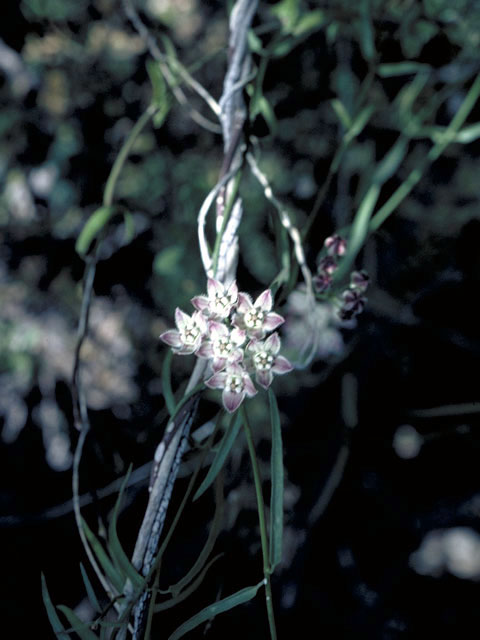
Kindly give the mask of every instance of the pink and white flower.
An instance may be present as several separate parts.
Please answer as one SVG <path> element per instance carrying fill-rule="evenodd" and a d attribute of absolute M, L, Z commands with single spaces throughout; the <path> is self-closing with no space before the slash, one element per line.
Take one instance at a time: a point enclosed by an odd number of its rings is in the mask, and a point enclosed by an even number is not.
<path fill-rule="evenodd" d="M 186 355 L 194 353 L 198 350 L 206 333 L 208 328 L 206 320 L 202 313 L 198 311 L 194 312 L 192 316 L 186 315 L 181 309 L 177 308 L 175 312 L 175 319 L 177 330 L 173 329 L 165 332 L 160 335 L 160 339 L 171 347 L 176 354 L 181 355 Z"/>
<path fill-rule="evenodd" d="M 235 327 L 230 331 L 225 324 L 214 321 L 208 321 L 208 339 L 204 341 L 196 353 L 197 357 L 212 359 L 212 367 L 215 373 L 221 370 L 229 363 L 236 363 L 243 360 L 243 349 L 240 348 L 244 343 L 246 339 L 246 332 Z"/>
<path fill-rule="evenodd" d="M 206 386 L 213 389 L 223 389 L 222 394 L 223 405 L 228 412 L 232 413 L 238 408 L 245 398 L 245 396 L 252 397 L 256 395 L 257 391 L 249 375 L 241 365 L 237 363 L 227 364 L 226 370 L 217 372 L 205 382 Z"/>
<path fill-rule="evenodd" d="M 284 322 L 284 318 L 278 314 L 271 312 L 273 301 L 271 291 L 267 289 L 252 303 L 251 297 L 245 293 L 239 293 L 236 311 L 233 322 L 235 326 L 246 331 L 248 336 L 260 339 L 264 337 L 266 333 L 273 331 Z"/>
<path fill-rule="evenodd" d="M 202 312 L 213 319 L 214 318 L 223 319 L 228 318 L 237 301 L 238 295 L 238 288 L 234 280 L 228 287 L 213 278 L 208 278 L 207 285 L 207 296 L 195 296 L 191 301 L 193 305 L 197 310 Z"/>
<path fill-rule="evenodd" d="M 281 375 L 288 373 L 293 369 L 292 364 L 284 356 L 278 355 L 280 350 L 281 342 L 277 333 L 273 333 L 265 341 L 253 340 L 247 345 L 247 351 L 251 356 L 253 366 L 255 370 L 256 378 L 257 383 L 267 390 L 272 383 L 274 374 Z"/>

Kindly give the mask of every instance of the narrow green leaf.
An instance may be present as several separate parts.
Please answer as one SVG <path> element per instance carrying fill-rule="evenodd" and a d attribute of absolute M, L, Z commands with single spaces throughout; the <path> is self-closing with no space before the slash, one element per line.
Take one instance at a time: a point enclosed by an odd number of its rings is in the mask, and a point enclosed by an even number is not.
<path fill-rule="evenodd" d="M 78 254 L 82 257 L 84 257 L 88 251 L 91 243 L 98 235 L 108 222 L 112 216 L 115 210 L 114 207 L 110 207 L 102 206 L 92 213 L 82 230 L 76 242 L 75 248 Z"/>
<path fill-rule="evenodd" d="M 254 53 L 263 54 L 264 52 L 260 38 L 256 35 L 252 29 L 250 29 L 247 34 L 247 39 L 250 50 Z"/>
<path fill-rule="evenodd" d="M 386 154 L 376 169 L 373 176 L 372 181 L 378 185 L 382 185 L 394 175 L 406 155 L 408 148 L 408 140 L 405 136 L 400 136 L 397 141 Z"/>
<path fill-rule="evenodd" d="M 321 28 L 327 23 L 327 16 L 325 11 L 318 9 L 309 12 L 300 17 L 293 30 L 293 34 L 296 36 L 304 35 Z"/>
<path fill-rule="evenodd" d="M 351 126 L 345 134 L 344 141 L 347 145 L 349 143 L 359 135 L 360 135 L 365 127 L 368 123 L 374 112 L 374 108 L 372 105 L 368 105 L 363 108 L 353 121 Z"/>
<path fill-rule="evenodd" d="M 228 428 L 221 441 L 215 457 L 206 476 L 192 499 L 196 501 L 210 486 L 213 482 L 221 469 L 234 443 L 242 424 L 241 414 L 237 413 L 231 417 Z"/>
<path fill-rule="evenodd" d="M 83 581 L 86 589 L 89 601 L 93 607 L 96 612 L 100 613 L 102 609 L 101 608 L 92 585 L 89 579 L 86 571 L 82 563 L 80 563 L 80 569 L 82 576 Z"/>
<path fill-rule="evenodd" d="M 131 465 L 122 483 L 109 526 L 109 548 L 113 560 L 123 574 L 130 579 L 135 590 L 140 591 L 144 588 L 145 581 L 144 579 L 136 570 L 131 563 L 122 546 L 118 537 L 117 530 L 117 525 L 118 513 L 123 496 L 132 469 Z"/>
<path fill-rule="evenodd" d="M 339 99 L 334 99 L 330 101 L 331 105 L 343 127 L 347 130 L 352 126 L 352 120 L 346 108 L 343 104 Z"/>
<path fill-rule="evenodd" d="M 276 3 L 271 9 L 271 13 L 275 15 L 281 22 L 285 33 L 290 34 L 293 30 L 297 22 L 299 15 L 299 0 L 282 0 Z"/>
<path fill-rule="evenodd" d="M 480 137 L 480 122 L 472 125 L 465 127 L 459 131 L 454 139 L 455 141 L 463 144 L 467 144 L 476 140 Z"/>
<path fill-rule="evenodd" d="M 220 532 L 223 519 L 224 506 L 223 485 L 223 478 L 221 472 L 215 480 L 215 510 L 208 537 L 206 542 L 193 566 L 184 577 L 175 584 L 171 586 L 169 590 L 175 595 L 184 589 L 195 577 L 202 569 L 207 561 Z"/>
<path fill-rule="evenodd" d="M 118 593 L 122 593 L 123 589 L 124 581 L 121 575 L 115 567 L 105 551 L 102 545 L 89 527 L 84 519 L 82 517 L 82 526 L 86 536 L 92 548 L 108 579 Z"/>
<path fill-rule="evenodd" d="M 206 607 L 188 620 L 175 630 L 168 640 L 178 640 L 190 631 L 197 627 L 201 624 L 213 618 L 217 615 L 249 601 L 255 597 L 260 587 L 264 585 L 263 580 L 255 586 L 245 588 L 211 605 Z"/>
<path fill-rule="evenodd" d="M 91 631 L 89 627 L 90 623 L 86 623 L 80 620 L 76 614 L 68 607 L 64 605 L 59 605 L 58 609 L 62 611 L 68 620 L 71 626 L 73 631 L 83 640 L 98 640 L 97 635 Z"/>
<path fill-rule="evenodd" d="M 284 482 L 283 448 L 280 418 L 276 398 L 273 391 L 269 388 L 268 392 L 272 433 L 271 470 L 271 490 L 270 513 L 270 543 L 269 558 L 272 573 L 282 558 L 283 534 L 283 516 Z"/>
<path fill-rule="evenodd" d="M 49 621 L 57 637 L 64 638 L 68 638 L 69 636 L 64 627 L 57 614 L 54 606 L 51 600 L 48 590 L 44 574 L 42 572 L 41 577 L 42 597 L 44 603 Z"/>
<path fill-rule="evenodd" d="M 171 364 L 173 352 L 169 349 L 166 354 L 162 366 L 162 377 L 161 381 L 162 385 L 162 391 L 164 398 L 166 406 L 170 416 L 173 416 L 176 406 L 175 400 L 171 384 Z"/>
<path fill-rule="evenodd" d="M 158 62 L 152 60 L 148 60 L 146 65 L 152 88 L 152 104 L 159 109 L 164 109 L 167 105 L 167 89 L 164 77 Z"/>
<path fill-rule="evenodd" d="M 171 608 L 182 602 L 198 589 L 210 567 L 224 554 L 218 554 L 208 563 L 190 586 L 177 595 L 164 602 L 154 606 L 154 612 L 157 613 Z"/>
<path fill-rule="evenodd" d="M 364 56 L 367 61 L 371 61 L 375 56 L 374 37 L 370 13 L 370 4 L 369 0 L 363 0 L 361 6 L 360 36 L 360 45 Z"/>
<path fill-rule="evenodd" d="M 377 69 L 377 72 L 380 77 L 387 78 L 415 74 L 422 72 L 427 72 L 431 69 L 428 64 L 411 61 L 403 61 L 405 62 L 380 64 Z"/>

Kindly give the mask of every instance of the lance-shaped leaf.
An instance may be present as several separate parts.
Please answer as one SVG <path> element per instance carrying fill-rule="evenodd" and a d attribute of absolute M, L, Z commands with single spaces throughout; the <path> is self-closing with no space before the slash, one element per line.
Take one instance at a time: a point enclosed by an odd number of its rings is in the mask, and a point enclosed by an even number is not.
<path fill-rule="evenodd" d="M 91 530 L 85 520 L 82 517 L 82 526 L 86 536 L 98 561 L 102 567 L 105 574 L 109 581 L 118 593 L 122 593 L 124 581 L 119 571 L 115 567 L 102 545 L 95 535 Z"/>
<path fill-rule="evenodd" d="M 48 590 L 44 574 L 42 572 L 41 576 L 42 596 L 43 600 L 46 610 L 48 618 L 53 629 L 55 633 L 58 638 L 68 638 L 69 636 L 64 627 L 57 614 L 54 606 L 51 600 Z"/>
<path fill-rule="evenodd" d="M 268 393 L 270 408 L 270 415 L 272 431 L 271 474 L 270 526 L 270 544 L 269 555 L 271 571 L 273 572 L 275 568 L 281 560 L 282 556 L 283 536 L 283 518 L 284 484 L 283 447 L 279 412 L 275 395 L 273 391 L 269 388 Z"/>
<path fill-rule="evenodd" d="M 219 472 L 222 468 L 225 461 L 234 443 L 242 424 L 242 419 L 240 414 L 235 415 L 237 416 L 231 418 L 227 430 L 222 439 L 219 446 L 215 457 L 206 476 L 195 494 L 193 500 L 197 500 L 210 486 L 214 481 Z"/>
<path fill-rule="evenodd" d="M 88 575 L 82 563 L 80 563 L 80 569 L 82 577 L 87 593 L 89 601 L 97 613 L 101 612 L 101 608 L 92 585 L 88 577 Z"/>
<path fill-rule="evenodd" d="M 136 571 L 122 547 L 117 532 L 117 524 L 118 514 L 121 502 L 131 471 L 131 465 L 122 483 L 109 526 L 109 547 L 110 553 L 115 564 L 121 573 L 129 579 L 136 590 L 141 591 L 144 586 L 145 582 L 144 578 Z"/>
<path fill-rule="evenodd" d="M 213 604 L 206 607 L 188 620 L 175 630 L 168 640 L 178 640 L 190 631 L 207 621 L 212 619 L 219 614 L 227 611 L 239 605 L 246 603 L 255 597 L 260 587 L 264 585 L 264 580 L 254 586 L 248 587 L 241 590 L 232 595 L 220 600 Z"/>
<path fill-rule="evenodd" d="M 98 636 L 89 628 L 90 623 L 83 622 L 70 608 L 64 605 L 59 605 L 58 607 L 67 618 L 71 626 L 73 631 L 83 640 L 98 640 Z"/>
<path fill-rule="evenodd" d="M 82 257 L 84 257 L 88 251 L 91 243 L 98 235 L 109 221 L 115 211 L 115 207 L 102 206 L 95 211 L 90 217 L 83 228 L 76 242 L 75 248 L 78 254 Z"/>

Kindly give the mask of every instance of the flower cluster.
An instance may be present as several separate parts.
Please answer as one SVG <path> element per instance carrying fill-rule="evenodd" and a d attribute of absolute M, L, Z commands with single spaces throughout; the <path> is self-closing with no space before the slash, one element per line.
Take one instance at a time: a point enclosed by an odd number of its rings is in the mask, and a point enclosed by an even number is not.
<path fill-rule="evenodd" d="M 194 297 L 191 301 L 196 310 L 191 316 L 177 308 L 175 314 L 176 329 L 166 331 L 160 337 L 176 354 L 183 355 L 194 354 L 198 357 L 209 360 L 210 374 L 205 383 L 209 388 L 222 389 L 222 401 L 227 411 L 231 413 L 237 409 L 246 396 L 253 397 L 257 392 L 250 376 L 254 373 L 257 384 L 266 389 L 272 384 L 274 374 L 281 375 L 291 371 L 293 367 L 287 359 L 279 354 L 281 343 L 278 333 L 274 332 L 284 321 L 283 317 L 272 311 L 273 303 L 271 291 L 267 289 L 254 302 L 248 294 L 240 292 L 234 280 L 228 287 L 210 277 L 207 284 L 207 295 Z"/>
<path fill-rule="evenodd" d="M 338 259 L 345 254 L 347 246 L 346 241 L 338 235 L 334 234 L 326 239 L 324 243 L 326 254 L 319 261 L 316 274 L 313 279 L 314 288 L 318 294 L 324 294 L 328 292 L 333 282 L 333 276 L 338 267 Z M 365 271 L 353 271 L 351 274 L 351 279 L 349 287 L 343 292 L 336 302 L 338 309 L 338 316 L 340 320 L 345 321 L 350 320 L 363 311 L 366 301 L 365 293 L 369 283 L 369 277 Z"/>

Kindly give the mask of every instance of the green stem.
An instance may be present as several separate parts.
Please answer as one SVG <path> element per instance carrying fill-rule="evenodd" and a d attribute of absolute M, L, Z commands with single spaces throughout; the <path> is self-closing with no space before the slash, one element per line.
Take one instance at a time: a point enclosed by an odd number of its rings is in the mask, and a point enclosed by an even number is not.
<path fill-rule="evenodd" d="M 114 199 L 114 193 L 119 176 L 135 142 L 141 132 L 158 110 L 157 106 L 151 104 L 135 124 L 121 148 L 115 160 L 107 180 L 103 197 L 103 205 L 106 207 L 111 207 Z"/>
<path fill-rule="evenodd" d="M 369 229 L 370 233 L 376 231 L 391 214 L 408 195 L 419 181 L 428 167 L 443 153 L 445 149 L 454 139 L 456 134 L 464 123 L 480 96 L 480 76 L 477 76 L 458 111 L 445 131 L 441 138 L 430 150 L 427 156 L 420 165 L 411 171 L 407 178 L 397 189 L 382 207 L 379 209 L 370 222 Z"/>
<path fill-rule="evenodd" d="M 246 410 L 242 405 L 244 428 L 252 466 L 257 502 L 263 560 L 263 567 L 267 613 L 269 623 L 271 640 L 276 640 L 277 636 L 273 607 L 270 576 L 271 572 L 269 557 L 269 547 L 267 533 L 265 514 L 265 510 L 260 473 L 252 432 L 249 423 Z"/>

